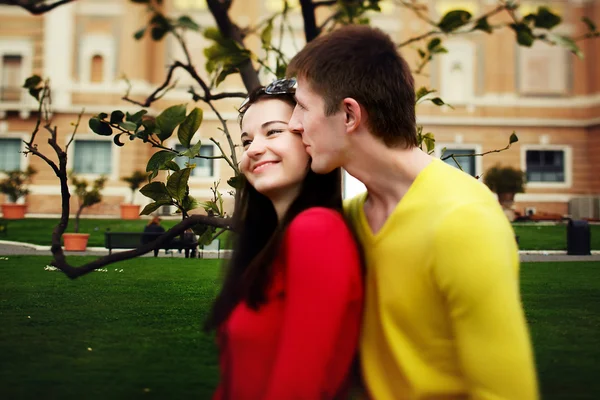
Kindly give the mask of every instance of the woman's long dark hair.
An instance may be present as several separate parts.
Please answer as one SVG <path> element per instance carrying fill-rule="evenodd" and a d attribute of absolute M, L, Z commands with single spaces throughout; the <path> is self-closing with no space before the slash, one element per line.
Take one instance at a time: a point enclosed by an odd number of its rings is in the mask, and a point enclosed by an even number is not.
<path fill-rule="evenodd" d="M 273 277 L 273 263 L 279 253 L 286 229 L 292 220 L 302 211 L 311 207 L 325 207 L 342 212 L 342 196 L 341 169 L 338 168 L 327 174 L 316 174 L 307 166 L 308 171 L 297 198 L 293 202 L 280 222 L 271 201 L 257 191 L 242 177 L 241 187 L 237 190 L 232 224 L 235 235 L 233 242 L 233 252 L 222 288 L 213 306 L 205 325 L 206 330 L 216 329 L 227 320 L 232 311 L 241 301 L 245 301 L 251 308 L 257 309 L 267 301 L 266 293 Z M 262 99 L 280 98 L 289 103 L 293 96 L 288 94 L 278 95 L 265 95 L 260 89 L 251 95 L 249 104 L 253 104 Z"/>

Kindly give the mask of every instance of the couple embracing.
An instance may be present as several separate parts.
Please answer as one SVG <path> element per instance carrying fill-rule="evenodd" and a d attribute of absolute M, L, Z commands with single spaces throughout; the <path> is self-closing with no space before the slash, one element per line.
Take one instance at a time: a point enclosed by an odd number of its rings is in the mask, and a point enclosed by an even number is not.
<path fill-rule="evenodd" d="M 386 399 L 536 399 L 538 395 L 531 345 L 519 293 L 519 259 L 514 234 L 494 195 L 482 183 L 420 150 L 417 144 L 414 81 L 408 66 L 387 34 L 366 26 L 348 26 L 313 40 L 290 61 L 287 78 L 253 91 L 240 108 L 243 186 L 236 194 L 234 228 L 237 233 L 227 274 L 205 327 L 216 331 L 220 352 L 221 381 L 213 398 L 232 400 L 310 400 L 351 398 Z M 366 185 L 367 191 L 352 199 L 342 200 L 342 168 Z"/>

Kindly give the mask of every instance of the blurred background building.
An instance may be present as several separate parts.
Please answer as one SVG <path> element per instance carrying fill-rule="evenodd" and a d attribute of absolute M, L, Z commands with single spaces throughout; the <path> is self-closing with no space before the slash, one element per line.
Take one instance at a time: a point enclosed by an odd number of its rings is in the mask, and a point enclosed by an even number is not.
<path fill-rule="evenodd" d="M 480 32 L 448 38 L 443 43 L 449 52 L 438 57 L 416 78 L 419 85 L 438 89 L 442 98 L 455 108 L 438 107 L 427 101 L 417 107 L 418 122 L 435 135 L 437 156 L 446 147 L 446 154 L 481 153 L 505 147 L 512 132 L 517 132 L 520 141 L 506 151 L 473 158 L 462 158 L 462 168 L 469 174 L 479 176 L 496 164 L 515 166 L 527 173 L 526 193 L 516 194 L 516 209 L 522 213 L 572 215 L 600 219 L 600 39 L 580 42 L 585 57 L 581 60 L 564 49 L 537 42 L 532 48 L 518 47 L 512 31 L 504 30 L 490 35 Z M 86 124 L 92 115 L 117 109 L 136 113 L 141 108 L 121 100 L 128 87 L 122 78 L 126 76 L 132 86 L 130 96 L 141 101 L 163 82 L 170 63 L 184 55 L 173 37 L 156 43 L 146 35 L 138 42 L 132 36 L 149 20 L 145 8 L 125 0 L 80 0 L 35 17 L 16 7 L 0 6 L 0 170 L 23 169 L 32 164 L 38 171 L 27 199 L 30 214 L 54 214 L 60 211 L 58 180 L 42 161 L 19 153 L 36 123 L 36 103 L 21 87 L 26 77 L 35 74 L 50 78 L 53 91 L 54 124 L 58 126 L 61 144 L 66 144 L 79 113 L 85 109 L 80 129 L 69 151 L 69 169 L 84 177 L 109 176 L 103 202 L 91 208 L 87 214 L 118 216 L 120 203 L 128 201 L 130 191 L 121 178 L 138 169 L 143 171 L 155 149 L 138 141 L 128 142 L 121 148 L 114 145 L 111 138 L 95 135 Z M 577 36 L 586 32 L 581 16 L 600 22 L 600 0 L 524 2 L 522 8 L 534 10 L 545 4 L 564 18 L 558 32 Z M 399 43 L 424 31 L 425 25 L 403 9 L 384 1 L 382 12 L 371 16 L 372 24 L 386 31 Z M 211 197 L 210 187 L 219 179 L 221 191 L 228 191 L 226 181 L 233 173 L 223 160 L 199 161 L 190 181 L 191 194 L 200 199 Z M 253 25 L 281 8 L 280 0 L 234 1 L 230 15 L 241 26 Z M 188 14 L 203 27 L 216 25 L 203 0 L 164 0 L 166 11 L 173 16 Z M 203 139 L 202 155 L 218 155 L 219 151 L 209 138 L 225 143 L 218 120 L 206 105 L 197 103 L 204 111 L 204 121 L 196 137 Z M 493 8 L 496 2 L 491 0 L 440 1 L 428 1 L 431 19 L 438 19 L 449 9 L 460 7 L 478 15 Z M 181 72 L 177 86 L 149 111 L 155 114 L 168 105 L 188 103 L 188 111 L 194 106 L 187 91 L 194 82 Z M 291 57 L 305 42 L 301 16 L 298 10 L 291 18 L 292 34 L 283 41 L 283 51 Z M 207 79 L 203 49 L 210 44 L 199 33 L 189 32 L 187 38 L 190 52 L 199 72 Z M 219 109 L 228 120 L 233 137 L 238 140 L 236 107 L 241 99 L 217 101 Z M 232 75 L 218 89 L 244 91 L 240 78 Z M 345 190 L 349 196 L 362 188 L 352 179 L 347 177 Z M 412 65 L 416 64 L 417 52 L 408 45 L 402 52 Z M 251 37 L 247 45 L 258 52 L 261 42 Z M 148 201 L 139 194 L 135 201 L 144 205 Z M 51 154 L 43 140 L 40 149 Z M 328 15 L 319 13 L 318 18 L 324 20 Z M 273 78 L 264 75 L 264 83 Z"/>

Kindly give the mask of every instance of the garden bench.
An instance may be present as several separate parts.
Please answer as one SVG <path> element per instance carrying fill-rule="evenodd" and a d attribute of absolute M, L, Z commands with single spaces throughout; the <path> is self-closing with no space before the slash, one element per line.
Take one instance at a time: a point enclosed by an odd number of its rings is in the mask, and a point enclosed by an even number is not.
<path fill-rule="evenodd" d="M 109 254 L 111 254 L 113 249 L 133 249 L 138 247 L 141 245 L 151 242 L 163 234 L 158 232 L 117 232 L 105 231 L 105 248 L 109 249 Z M 172 239 L 168 242 L 163 244 L 159 249 L 154 249 L 154 257 L 157 257 L 160 249 L 164 249 L 167 253 L 171 250 L 184 250 L 186 259 L 190 257 L 196 258 L 198 244 L 194 237 L 190 240 L 182 240 L 178 237 Z"/>

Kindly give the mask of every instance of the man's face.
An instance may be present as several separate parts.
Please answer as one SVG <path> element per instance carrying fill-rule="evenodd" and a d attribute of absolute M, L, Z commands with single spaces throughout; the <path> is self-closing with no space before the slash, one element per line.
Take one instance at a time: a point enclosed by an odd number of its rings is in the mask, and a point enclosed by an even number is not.
<path fill-rule="evenodd" d="M 311 89 L 310 85 L 305 79 L 299 78 L 296 93 L 297 103 L 289 123 L 290 130 L 301 134 L 306 150 L 312 159 L 311 168 L 315 173 L 327 173 L 338 167 L 343 167 L 345 142 L 346 138 L 345 114 L 339 111 L 330 116 L 325 116 L 325 104 L 323 98 Z"/>

